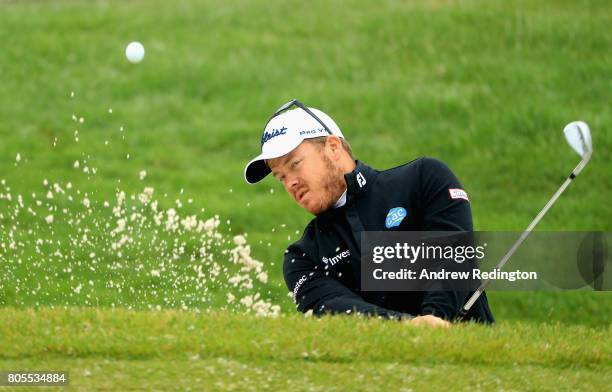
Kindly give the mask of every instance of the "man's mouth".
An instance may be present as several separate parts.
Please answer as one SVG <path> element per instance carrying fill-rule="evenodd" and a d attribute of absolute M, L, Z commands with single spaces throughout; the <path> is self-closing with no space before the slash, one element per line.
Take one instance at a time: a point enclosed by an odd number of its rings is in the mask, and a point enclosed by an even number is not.
<path fill-rule="evenodd" d="M 297 198 L 298 202 L 302 202 L 302 200 L 304 197 L 308 192 L 309 191 L 306 190 L 302 191 L 297 194 Z"/>

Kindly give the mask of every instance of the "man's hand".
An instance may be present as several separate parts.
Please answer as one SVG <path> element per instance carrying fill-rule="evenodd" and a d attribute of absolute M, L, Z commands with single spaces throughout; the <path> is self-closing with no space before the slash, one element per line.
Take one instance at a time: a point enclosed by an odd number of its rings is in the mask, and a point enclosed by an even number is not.
<path fill-rule="evenodd" d="M 418 316 L 410 320 L 410 325 L 415 326 L 425 326 L 439 328 L 437 327 L 444 328 L 448 328 L 451 324 L 447 321 L 441 318 L 431 315 L 424 315 L 422 316 Z"/>

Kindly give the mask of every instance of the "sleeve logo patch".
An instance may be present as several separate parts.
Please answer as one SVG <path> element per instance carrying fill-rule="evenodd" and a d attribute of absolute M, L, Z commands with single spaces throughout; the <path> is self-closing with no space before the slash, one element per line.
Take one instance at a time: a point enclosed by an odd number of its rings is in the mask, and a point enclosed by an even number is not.
<path fill-rule="evenodd" d="M 407 215 L 407 211 L 402 207 L 396 207 L 391 209 L 390 209 L 388 213 L 386 218 L 385 223 L 386 228 L 390 228 L 394 227 L 399 226 L 402 221 Z"/>
<path fill-rule="evenodd" d="M 451 199 L 463 199 L 467 201 L 469 201 L 467 193 L 462 189 L 456 188 L 451 188 L 450 187 L 449 192 Z"/>

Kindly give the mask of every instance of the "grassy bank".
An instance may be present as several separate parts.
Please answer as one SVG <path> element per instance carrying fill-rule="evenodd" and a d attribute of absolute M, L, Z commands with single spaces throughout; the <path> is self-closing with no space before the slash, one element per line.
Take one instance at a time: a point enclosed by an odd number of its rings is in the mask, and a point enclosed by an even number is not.
<path fill-rule="evenodd" d="M 292 315 L 271 319 L 221 313 L 199 314 L 175 311 L 145 312 L 93 309 L 57 309 L 19 310 L 3 308 L 0 315 L 5 322 L 0 325 L 0 367 L 4 369 L 63 369 L 71 372 L 71 387 L 75 389 L 133 388 L 208 389 L 261 389 L 267 386 L 278 389 L 291 385 L 298 390 L 320 389 L 359 390 L 438 389 L 452 382 L 454 388 L 464 391 L 479 384 L 482 388 L 505 389 L 601 389 L 610 383 L 612 352 L 611 331 L 609 327 L 592 328 L 551 324 L 537 325 L 504 322 L 494 327 L 463 325 L 444 330 L 411 327 L 401 323 L 345 317 L 315 319 Z"/>

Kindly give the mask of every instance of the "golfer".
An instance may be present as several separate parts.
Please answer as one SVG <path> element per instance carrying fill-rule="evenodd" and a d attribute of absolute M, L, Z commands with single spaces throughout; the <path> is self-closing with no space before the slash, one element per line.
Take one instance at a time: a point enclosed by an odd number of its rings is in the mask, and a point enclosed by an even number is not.
<path fill-rule="evenodd" d="M 406 291 L 372 292 L 360 291 L 361 271 L 360 260 L 361 256 L 360 233 L 364 231 L 400 230 L 405 231 L 471 231 L 473 227 L 468 196 L 457 179 L 445 164 L 431 158 L 421 158 L 392 169 L 379 171 L 354 158 L 350 147 L 336 123 L 326 113 L 293 100 L 282 106 L 266 124 L 261 141 L 261 154 L 247 164 L 244 173 L 246 181 L 251 184 L 257 183 L 270 173 L 281 182 L 288 193 L 300 206 L 316 216 L 305 228 L 302 238 L 289 246 L 285 253 L 283 269 L 284 279 L 300 312 L 312 311 L 315 315 L 357 312 L 366 315 L 409 320 L 417 325 L 447 326 L 460 310 L 470 293 L 459 291 L 410 292 Z M 494 320 L 484 293 L 468 313 L 467 319 L 491 324 Z M 403 220 L 390 222 L 386 218 L 392 209 L 402 209 Z"/>

